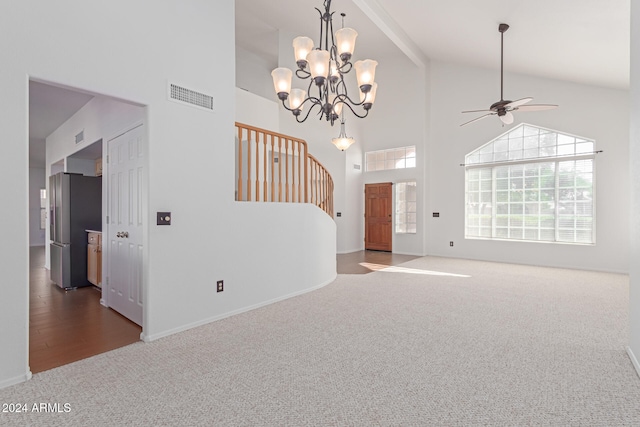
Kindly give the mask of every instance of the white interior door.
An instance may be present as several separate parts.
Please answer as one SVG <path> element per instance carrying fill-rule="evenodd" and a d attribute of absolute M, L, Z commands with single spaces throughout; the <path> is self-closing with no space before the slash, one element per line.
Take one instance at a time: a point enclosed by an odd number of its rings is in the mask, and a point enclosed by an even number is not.
<path fill-rule="evenodd" d="M 143 306 L 142 289 L 142 240 L 143 221 L 142 200 L 144 193 L 145 174 L 144 165 L 144 127 L 142 124 L 108 141 L 108 192 L 107 233 L 103 237 L 103 245 L 108 244 L 108 271 L 106 283 L 107 305 L 139 325 L 142 325 L 142 310 Z"/>

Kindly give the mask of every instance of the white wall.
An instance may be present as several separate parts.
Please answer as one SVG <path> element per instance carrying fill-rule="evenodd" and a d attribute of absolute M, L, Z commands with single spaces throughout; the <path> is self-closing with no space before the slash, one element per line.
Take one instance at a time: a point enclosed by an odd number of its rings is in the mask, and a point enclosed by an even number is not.
<path fill-rule="evenodd" d="M 629 189 L 628 168 L 629 145 L 628 92 L 621 91 L 505 73 L 505 95 L 513 100 L 532 95 L 535 103 L 558 103 L 560 107 L 552 111 L 515 113 L 516 120 L 513 125 L 503 127 L 497 117 L 490 117 L 463 127 L 459 124 L 476 117 L 470 114 L 460 114 L 463 110 L 488 108 L 499 96 L 499 72 L 440 63 L 432 63 L 431 100 L 432 113 L 430 159 L 428 177 L 431 183 L 431 196 L 432 210 L 440 212 L 440 218 L 430 218 L 431 238 L 429 242 L 429 253 L 435 255 L 619 272 L 628 272 L 629 227 L 627 219 L 629 211 L 628 193 Z M 594 139 L 598 150 L 604 150 L 596 159 L 597 176 L 596 180 L 597 244 L 592 246 L 500 241 L 464 240 L 464 168 L 460 167 L 466 154 L 522 122 Z M 454 241 L 454 248 L 449 247 L 449 241 Z"/>
<path fill-rule="evenodd" d="M 236 104 L 235 111 L 235 119 L 237 122 L 264 129 L 279 133 L 279 116 L 278 105 L 276 102 L 247 91 L 240 88 L 236 88 L 235 95 Z"/>
<path fill-rule="evenodd" d="M 236 87 L 252 93 L 267 99 L 276 99 L 270 72 L 278 66 L 261 57 L 236 45 Z"/>
<path fill-rule="evenodd" d="M 170 280 L 175 291 L 170 299 L 157 299 L 152 310 L 172 314 L 168 316 L 158 316 L 152 330 L 146 333 L 145 340 L 152 340 L 196 326 L 312 290 L 332 282 L 336 278 L 335 235 L 335 224 L 327 214 L 315 206 L 307 204 L 233 202 L 233 220 L 222 224 L 213 234 L 198 234 L 206 244 L 217 248 L 227 254 L 213 256 L 197 269 L 172 269 Z M 162 228 L 162 237 L 168 239 L 179 233 L 189 219 L 182 210 L 174 209 L 172 217 L 172 226 Z M 190 258 L 197 255 L 191 249 L 172 254 L 165 261 L 171 263 L 188 263 Z M 217 280 L 224 280 L 224 292 L 217 295 L 215 284 Z M 190 245 L 203 250 L 192 237 Z M 229 265 L 221 269 L 219 262 L 224 262 Z"/>
<path fill-rule="evenodd" d="M 630 75 L 631 83 L 630 140 L 630 176 L 631 186 L 630 245 L 630 335 L 629 354 L 639 375 L 640 375 L 640 264 L 640 256 L 640 2 L 631 2 L 631 71 Z"/>
<path fill-rule="evenodd" d="M 378 86 L 376 101 L 366 122 L 362 125 L 364 152 L 416 145 L 417 164 L 415 168 L 367 172 L 363 173 L 363 183 L 398 182 L 415 180 L 417 184 L 417 196 L 418 214 L 416 234 L 392 234 L 392 247 L 394 253 L 425 255 L 426 251 L 424 236 L 429 233 L 423 220 L 428 198 L 428 184 L 425 179 L 425 159 L 428 155 L 427 146 L 428 137 L 426 125 L 429 121 L 427 92 L 428 84 L 426 71 L 417 66 L 402 54 L 382 60 L 376 70 L 376 79 Z M 357 196 L 364 203 L 363 188 Z M 360 220 L 360 228 L 364 230 L 364 219 Z M 363 159 L 363 172 L 365 168 Z"/>
<path fill-rule="evenodd" d="M 0 16 L 0 50 L 13 59 L 4 65 L 0 87 L 0 113 L 4 167 L 0 169 L 0 180 L 14 184 L 0 187 L 0 199 L 14 208 L 5 212 L 0 228 L 4 243 L 2 253 L 2 297 L 0 301 L 0 322 L 6 326 L 0 338 L 0 388 L 28 379 L 28 241 L 28 78 L 50 82 L 144 105 L 148 142 L 148 191 L 145 208 L 147 223 L 144 230 L 143 275 L 145 307 L 143 317 L 144 339 L 152 339 L 251 307 L 261 298 L 275 299 L 325 283 L 335 277 L 335 234 L 330 223 L 319 218 L 326 214 L 311 206 L 295 221 L 291 232 L 282 230 L 289 225 L 281 205 L 269 213 L 234 202 L 234 158 L 235 46 L 229 35 L 234 33 L 234 0 L 203 1 L 141 0 L 134 2 L 119 0 L 100 3 L 75 0 L 52 2 L 8 2 Z M 214 96 L 215 113 L 167 101 L 167 81 Z M 294 231 L 310 239 L 317 251 L 301 255 L 299 265 L 273 251 L 274 244 L 284 245 Z M 155 227 L 155 211 L 172 211 L 172 227 Z M 213 290 L 217 279 L 225 280 L 225 291 L 218 295 Z M 272 266 L 268 271 L 253 269 L 253 265 Z M 85 140 L 95 141 L 85 127 Z M 262 258 L 255 260 L 245 255 L 247 251 Z M 310 230 L 309 223 L 320 224 L 318 229 Z M 52 161 L 64 153 L 50 153 Z M 292 240 L 292 248 L 299 247 L 299 240 Z M 286 240 L 274 243 L 276 235 Z"/>
<path fill-rule="evenodd" d="M 344 207 L 344 211 L 336 211 L 341 213 L 341 217 L 336 217 L 335 220 L 343 231 L 341 235 L 341 246 L 338 252 L 343 253 L 355 252 L 363 249 L 364 233 L 364 228 L 362 220 L 364 214 L 363 191 L 364 187 L 363 178 L 364 165 L 363 156 L 363 144 L 359 141 L 363 138 L 360 136 L 356 137 L 350 130 L 347 130 L 347 136 L 355 138 L 356 142 L 345 152 L 345 183 L 344 200 L 339 205 Z M 355 166 L 359 166 L 358 170 Z"/>
<path fill-rule="evenodd" d="M 41 209 L 40 190 L 46 188 L 45 179 L 45 169 L 41 168 L 29 168 L 29 242 L 30 246 L 41 246 L 45 245 L 45 230 L 40 228 Z"/>

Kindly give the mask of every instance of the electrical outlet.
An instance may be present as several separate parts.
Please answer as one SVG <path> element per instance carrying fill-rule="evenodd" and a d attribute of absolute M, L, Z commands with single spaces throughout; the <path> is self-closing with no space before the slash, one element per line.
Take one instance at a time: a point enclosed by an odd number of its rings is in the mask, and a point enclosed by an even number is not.
<path fill-rule="evenodd" d="M 453 247 L 454 246 L 454 242 L 452 241 L 450 241 L 450 246 Z"/>
<path fill-rule="evenodd" d="M 217 292 L 223 292 L 224 288 L 224 284 L 223 280 L 219 280 L 218 282 L 217 280 Z"/>

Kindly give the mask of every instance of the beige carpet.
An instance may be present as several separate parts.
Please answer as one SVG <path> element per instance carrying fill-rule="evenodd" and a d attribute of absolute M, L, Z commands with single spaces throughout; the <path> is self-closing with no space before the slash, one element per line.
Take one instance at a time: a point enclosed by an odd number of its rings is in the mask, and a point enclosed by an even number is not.
<path fill-rule="evenodd" d="M 30 411 L 34 403 L 68 404 L 69 412 L 15 414 L 0 413 L 0 425 L 65 426 L 169 425 L 248 426 L 398 426 L 539 425 L 640 426 L 640 382 L 626 354 L 628 313 L 628 276 L 622 275 L 427 257 L 366 275 L 340 275 L 336 281 L 323 289 L 147 344 L 141 343 L 35 375 L 31 381 L 0 391 L 0 403 L 26 403 Z"/>

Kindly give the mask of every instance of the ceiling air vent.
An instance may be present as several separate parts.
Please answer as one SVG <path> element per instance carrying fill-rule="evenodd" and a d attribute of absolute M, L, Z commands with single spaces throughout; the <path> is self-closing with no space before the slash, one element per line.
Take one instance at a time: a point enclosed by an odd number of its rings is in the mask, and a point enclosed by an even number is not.
<path fill-rule="evenodd" d="M 169 82 L 169 99 L 181 103 L 201 108 L 210 111 L 214 111 L 214 104 L 213 97 L 209 95 L 185 88 Z"/>

